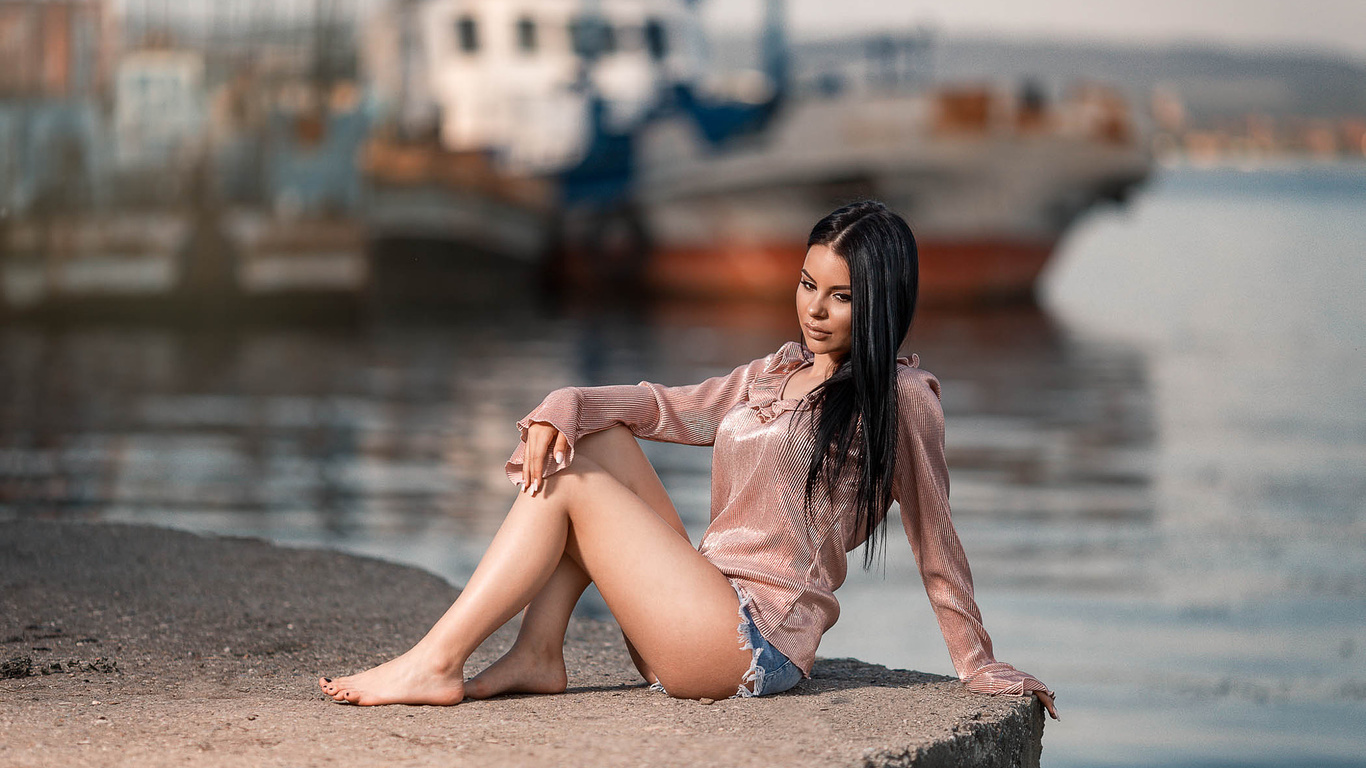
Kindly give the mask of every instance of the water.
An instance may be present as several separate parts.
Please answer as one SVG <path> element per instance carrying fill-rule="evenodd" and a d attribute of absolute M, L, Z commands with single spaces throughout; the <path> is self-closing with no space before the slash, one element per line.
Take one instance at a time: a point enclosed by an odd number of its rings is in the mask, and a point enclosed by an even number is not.
<path fill-rule="evenodd" d="M 1366 351 L 1366 169 L 1357 164 L 1244 172 L 1168 169 L 1126 209 L 1100 211 L 1071 232 L 1045 278 L 1043 308 L 921 315 L 910 346 L 943 382 L 955 521 L 973 566 L 980 605 L 1000 658 L 1040 676 L 1059 692 L 1060 723 L 1049 722 L 1044 742 L 1045 766 L 1134 765 L 1227 766 L 1366 765 Z M 459 584 L 469 576 L 513 496 L 502 466 L 517 440 L 512 424 L 554 387 L 569 384 L 696 381 L 773 350 L 797 333 L 788 308 L 656 306 L 631 315 L 495 315 L 485 308 L 436 324 L 376 324 L 356 331 L 261 330 L 214 336 L 151 328 L 0 328 L 0 519 L 49 518 L 145 522 L 369 554 L 425 567 Z M 853 554 L 840 622 L 825 636 L 819 653 L 941 673 L 953 671 L 899 524 L 893 518 L 883 565 L 866 574 Z M 706 449 L 646 444 L 695 541 L 707 523 L 709 454 Z M 601 614 L 602 604 L 589 595 L 580 611 Z"/>

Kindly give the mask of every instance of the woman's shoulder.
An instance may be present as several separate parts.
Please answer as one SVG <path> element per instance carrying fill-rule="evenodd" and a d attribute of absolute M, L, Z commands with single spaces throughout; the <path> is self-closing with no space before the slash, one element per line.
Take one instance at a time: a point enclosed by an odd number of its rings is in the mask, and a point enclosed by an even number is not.
<path fill-rule="evenodd" d="M 902 411 L 919 406 L 929 405 L 938 410 L 941 394 L 941 383 L 934 374 L 920 367 L 918 355 L 913 354 L 908 357 L 899 357 L 897 368 L 898 396 L 900 406 Z"/>

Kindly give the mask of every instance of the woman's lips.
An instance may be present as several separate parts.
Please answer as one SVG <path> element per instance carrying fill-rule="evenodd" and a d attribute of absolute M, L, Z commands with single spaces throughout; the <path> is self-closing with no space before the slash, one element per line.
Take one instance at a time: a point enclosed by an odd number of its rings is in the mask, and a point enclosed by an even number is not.
<path fill-rule="evenodd" d="M 818 338 L 826 338 L 832 334 L 828 331 L 822 330 L 809 325 L 803 324 L 808 333 Z"/>

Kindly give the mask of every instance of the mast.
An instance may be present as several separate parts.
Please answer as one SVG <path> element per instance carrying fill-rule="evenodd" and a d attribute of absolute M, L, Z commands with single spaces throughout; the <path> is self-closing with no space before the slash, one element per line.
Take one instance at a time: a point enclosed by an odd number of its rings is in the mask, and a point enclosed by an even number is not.
<path fill-rule="evenodd" d="M 779 101 L 787 94 L 790 83 L 790 69 L 788 43 L 786 32 L 785 0 L 766 0 L 764 22 L 761 39 L 762 61 L 762 70 L 769 79 L 773 90 L 772 101 Z"/>

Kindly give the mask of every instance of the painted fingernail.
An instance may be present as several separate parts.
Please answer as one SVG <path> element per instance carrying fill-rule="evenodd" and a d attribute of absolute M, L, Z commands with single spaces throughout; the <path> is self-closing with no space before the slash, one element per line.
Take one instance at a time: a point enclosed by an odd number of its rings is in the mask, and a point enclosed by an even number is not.
<path fill-rule="evenodd" d="M 557 463 L 563 463 L 563 452 L 557 451 L 554 455 Z"/>

